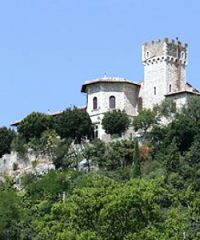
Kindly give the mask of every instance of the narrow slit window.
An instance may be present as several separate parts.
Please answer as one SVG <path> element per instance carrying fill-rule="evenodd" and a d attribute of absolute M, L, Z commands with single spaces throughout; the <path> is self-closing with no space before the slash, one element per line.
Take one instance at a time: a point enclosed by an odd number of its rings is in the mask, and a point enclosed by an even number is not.
<path fill-rule="evenodd" d="M 154 87 L 154 95 L 156 95 L 156 87 Z"/>
<path fill-rule="evenodd" d="M 97 109 L 97 103 L 98 105 L 97 101 L 97 97 L 94 97 L 93 100 L 93 108 L 94 110 Z"/>
<path fill-rule="evenodd" d="M 94 127 L 94 137 L 95 139 L 98 138 L 98 134 L 99 128 L 98 130 L 98 126 L 97 123 Z"/>
<path fill-rule="evenodd" d="M 171 92 L 171 83 L 169 86 L 169 92 Z"/>
<path fill-rule="evenodd" d="M 185 59 L 185 54 L 182 50 L 181 54 L 181 58 L 184 59 Z"/>

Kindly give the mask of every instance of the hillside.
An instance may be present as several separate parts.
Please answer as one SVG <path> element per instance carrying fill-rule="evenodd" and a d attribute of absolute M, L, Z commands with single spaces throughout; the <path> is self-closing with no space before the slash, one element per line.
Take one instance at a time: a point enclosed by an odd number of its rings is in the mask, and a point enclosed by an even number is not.
<path fill-rule="evenodd" d="M 65 111 L 68 112 L 59 119 L 48 119 L 44 115 L 39 116 L 47 122 L 37 120 L 37 126 L 30 124 L 34 116 L 34 124 L 38 113 L 25 118 L 23 125 L 19 127 L 17 133 L 12 133 L 8 131 L 10 138 L 6 149 L 3 153 L 14 150 L 22 154 L 30 147 L 39 153 L 48 153 L 56 169 L 43 174 L 25 174 L 22 178 L 21 191 L 16 191 L 14 179 L 4 176 L 5 180 L 0 183 L 0 239 L 31 240 L 131 240 L 180 240 L 200 240 L 200 169 L 200 101 L 199 97 L 192 97 L 180 111 L 176 112 L 172 103 L 166 102 L 151 111 L 143 110 L 131 124 L 141 134 L 137 138 L 126 140 L 120 140 L 113 136 L 113 141 L 106 143 L 96 139 L 89 142 L 83 141 L 83 136 L 91 136 L 90 123 L 85 113 Z M 80 162 L 85 159 L 84 171 L 80 171 Z M 67 119 L 68 128 L 64 128 Z M 164 118 L 167 124 L 163 125 Z M 74 123 L 74 116 L 76 120 L 75 126 Z"/>

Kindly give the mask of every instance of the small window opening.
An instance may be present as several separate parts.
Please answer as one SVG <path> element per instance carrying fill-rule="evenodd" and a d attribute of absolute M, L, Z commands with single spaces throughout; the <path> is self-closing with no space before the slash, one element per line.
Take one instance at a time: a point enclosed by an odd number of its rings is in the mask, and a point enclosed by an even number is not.
<path fill-rule="evenodd" d="M 143 100 L 140 96 L 138 99 L 138 111 L 142 110 L 143 106 Z"/>
<path fill-rule="evenodd" d="M 95 124 L 94 127 L 94 137 L 95 139 L 98 138 L 99 132 L 99 128 L 98 124 Z"/>
<path fill-rule="evenodd" d="M 184 59 L 185 58 L 185 54 L 182 50 L 181 54 L 181 58 Z"/>
<path fill-rule="evenodd" d="M 154 87 L 154 95 L 156 95 L 156 87 Z"/>
<path fill-rule="evenodd" d="M 116 100 L 114 96 L 110 96 L 109 101 L 109 108 L 114 109 L 116 108 Z"/>
<path fill-rule="evenodd" d="M 149 58 L 149 54 L 150 55 L 148 50 L 146 53 L 146 58 Z"/>
<path fill-rule="evenodd" d="M 171 83 L 169 86 L 169 91 L 170 93 L 172 89 L 171 88 Z"/>
<path fill-rule="evenodd" d="M 97 97 L 94 97 L 93 100 L 93 108 L 94 110 L 97 109 Z"/>

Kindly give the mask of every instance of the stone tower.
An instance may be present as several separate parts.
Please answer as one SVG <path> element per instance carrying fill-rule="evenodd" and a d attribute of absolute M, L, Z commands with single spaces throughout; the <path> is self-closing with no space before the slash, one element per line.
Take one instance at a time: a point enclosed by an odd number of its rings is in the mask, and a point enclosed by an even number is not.
<path fill-rule="evenodd" d="M 145 43 L 142 47 L 142 61 L 144 65 L 144 76 L 143 89 L 141 93 L 141 96 L 143 100 L 143 107 L 148 108 L 152 108 L 154 104 L 159 104 L 165 97 L 166 94 L 184 91 L 186 86 L 186 70 L 188 51 L 188 44 L 182 44 L 178 39 L 174 40 L 170 40 L 166 38 L 163 40 L 153 41 L 149 43 Z"/>

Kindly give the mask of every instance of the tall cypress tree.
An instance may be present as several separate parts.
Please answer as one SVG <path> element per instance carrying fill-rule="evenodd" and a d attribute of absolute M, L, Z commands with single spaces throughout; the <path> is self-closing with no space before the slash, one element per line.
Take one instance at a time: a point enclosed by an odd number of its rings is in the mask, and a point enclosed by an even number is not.
<path fill-rule="evenodd" d="M 132 169 L 132 177 L 135 178 L 141 177 L 141 169 L 140 158 L 140 154 L 138 141 L 139 140 L 135 139 L 135 146 L 133 158 Z"/>

